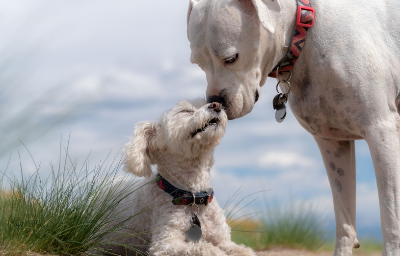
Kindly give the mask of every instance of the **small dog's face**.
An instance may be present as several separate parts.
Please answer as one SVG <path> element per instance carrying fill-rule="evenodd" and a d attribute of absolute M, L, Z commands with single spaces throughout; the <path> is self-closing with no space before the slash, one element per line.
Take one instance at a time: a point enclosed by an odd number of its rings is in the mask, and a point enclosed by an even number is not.
<path fill-rule="evenodd" d="M 158 122 L 141 122 L 137 124 L 132 141 L 126 145 L 125 149 L 127 154 L 125 165 L 126 170 L 140 176 L 151 176 L 150 164 L 159 164 L 160 159 L 180 157 L 188 160 L 198 158 L 204 154 L 210 154 L 219 143 L 224 133 L 227 122 L 227 116 L 219 103 L 206 103 L 204 99 L 190 100 L 179 101 L 171 110 L 165 112 Z"/>
<path fill-rule="evenodd" d="M 170 151 L 179 153 L 189 158 L 205 150 L 215 148 L 219 143 L 224 133 L 227 121 L 227 117 L 224 110 L 222 110 L 219 103 L 214 103 L 206 104 L 204 98 L 191 101 L 180 101 L 174 106 L 172 110 L 165 112 L 159 123 L 163 133 L 158 134 L 157 140 L 165 142 L 165 147 Z"/>

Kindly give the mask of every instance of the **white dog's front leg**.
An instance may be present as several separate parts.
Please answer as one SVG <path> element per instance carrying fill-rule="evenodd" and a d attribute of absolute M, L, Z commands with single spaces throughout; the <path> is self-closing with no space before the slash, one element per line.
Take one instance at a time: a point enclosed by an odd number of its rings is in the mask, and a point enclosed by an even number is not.
<path fill-rule="evenodd" d="M 380 207 L 381 222 L 383 237 L 383 256 L 396 256 L 400 255 L 400 251 L 399 247 L 400 243 L 400 166 L 399 162 L 400 158 L 399 149 L 399 126 L 398 115 L 394 120 L 389 118 L 386 119 L 385 123 L 381 122 L 365 131 L 365 138 L 369 146 L 374 166 L 376 176 Z"/>
<path fill-rule="evenodd" d="M 316 137 L 314 137 L 319 147 L 330 183 L 333 199 L 336 224 L 336 242 L 334 256 L 347 256 L 352 255 L 352 248 L 357 248 L 360 246 L 356 236 L 356 191 L 355 158 L 355 152 L 354 141 L 346 141 L 326 140 Z"/>

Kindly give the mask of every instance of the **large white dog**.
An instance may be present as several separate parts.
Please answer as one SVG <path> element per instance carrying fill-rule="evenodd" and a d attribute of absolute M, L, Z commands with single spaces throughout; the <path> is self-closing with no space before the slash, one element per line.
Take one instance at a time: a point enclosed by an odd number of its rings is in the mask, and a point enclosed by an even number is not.
<path fill-rule="evenodd" d="M 352 247 L 358 247 L 355 218 L 356 214 L 355 148 L 354 139 L 366 139 L 371 152 L 378 186 L 383 237 L 383 255 L 400 256 L 400 157 L 399 153 L 400 53 L 400 0 L 367 1 L 363 0 L 310 0 L 310 4 L 315 10 L 315 23 L 308 31 L 303 49 L 292 70 L 291 87 L 288 100 L 293 113 L 301 125 L 314 136 L 323 158 L 332 190 L 336 220 L 336 242 L 334 255 L 352 255 Z M 191 0 L 188 15 L 188 35 L 192 52 L 191 61 L 197 64 L 205 71 L 208 83 L 207 96 L 210 100 L 222 102 L 230 119 L 242 117 L 251 111 L 260 94 L 260 88 L 265 82 L 268 75 L 284 58 L 292 41 L 296 24 L 297 0 Z M 288 83 L 281 83 L 281 90 L 288 92 Z M 290 73 L 286 72 L 279 79 L 288 79 Z"/>

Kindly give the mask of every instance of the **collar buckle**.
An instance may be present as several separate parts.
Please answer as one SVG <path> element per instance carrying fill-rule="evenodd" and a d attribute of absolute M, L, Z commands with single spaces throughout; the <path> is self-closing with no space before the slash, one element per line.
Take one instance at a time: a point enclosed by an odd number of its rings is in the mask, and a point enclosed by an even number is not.
<path fill-rule="evenodd" d="M 206 205 L 204 206 L 208 206 L 208 204 L 212 201 L 210 200 L 211 196 L 208 194 L 207 193 L 206 199 L 204 204 Z"/>
<path fill-rule="evenodd" d="M 314 22 L 315 13 L 314 12 L 314 8 L 307 6 L 298 6 L 296 24 L 298 26 L 305 27 L 309 28 L 313 26 Z M 302 12 L 303 10 L 311 13 L 308 13 L 303 18 L 302 16 Z M 312 17 L 307 17 L 311 14 L 312 14 Z M 308 22 L 311 21 L 311 23 L 305 23 Z"/>

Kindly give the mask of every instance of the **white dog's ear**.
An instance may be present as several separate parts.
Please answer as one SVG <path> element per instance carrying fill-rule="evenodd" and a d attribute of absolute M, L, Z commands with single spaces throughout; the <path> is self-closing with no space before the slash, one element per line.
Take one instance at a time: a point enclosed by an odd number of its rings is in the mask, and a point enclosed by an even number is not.
<path fill-rule="evenodd" d="M 201 1 L 202 0 L 189 0 L 189 4 L 187 16 L 187 26 L 188 28 L 191 13 L 194 5 Z M 189 34 L 187 30 L 187 35 L 189 39 Z"/>
<path fill-rule="evenodd" d="M 149 122 L 146 121 L 137 123 L 135 129 L 134 134 L 130 142 L 126 144 L 123 151 L 126 151 L 126 156 L 124 166 L 125 171 L 130 172 L 140 177 L 148 177 L 152 174 L 151 165 L 152 164 L 151 157 L 151 148 L 150 143 L 153 138 L 156 134 L 157 130 L 156 124 Z"/>
<path fill-rule="evenodd" d="M 281 10 L 279 0 L 251 0 L 257 12 L 260 21 L 265 29 L 266 29 L 272 33 L 275 33 L 275 29 L 279 21 L 279 17 L 280 11 Z"/>

